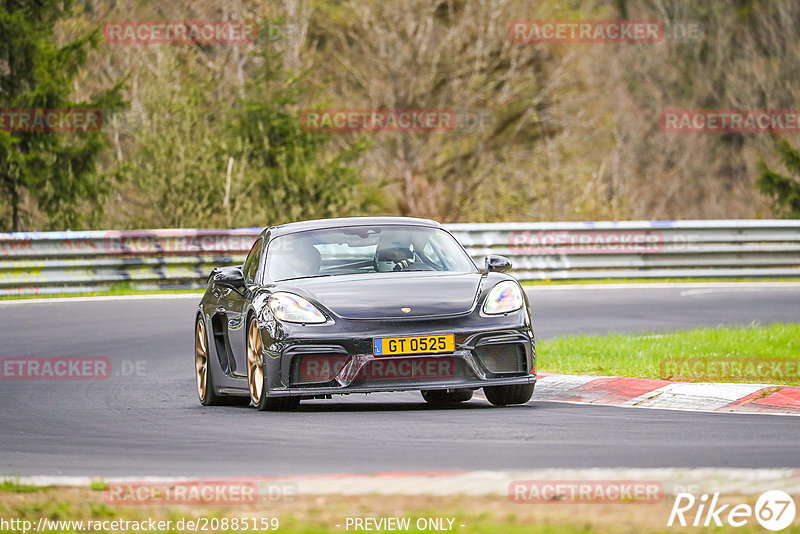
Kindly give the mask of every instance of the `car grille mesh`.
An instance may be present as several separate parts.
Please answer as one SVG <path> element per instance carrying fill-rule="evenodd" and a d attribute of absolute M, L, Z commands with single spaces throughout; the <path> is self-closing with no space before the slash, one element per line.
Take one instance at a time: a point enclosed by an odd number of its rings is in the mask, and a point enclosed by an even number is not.
<path fill-rule="evenodd" d="M 479 346 L 475 349 L 479 358 L 489 372 L 498 374 L 509 373 L 521 373 L 526 371 L 525 366 L 526 361 L 524 347 L 519 343 L 508 343 L 504 344 L 490 344 Z"/>

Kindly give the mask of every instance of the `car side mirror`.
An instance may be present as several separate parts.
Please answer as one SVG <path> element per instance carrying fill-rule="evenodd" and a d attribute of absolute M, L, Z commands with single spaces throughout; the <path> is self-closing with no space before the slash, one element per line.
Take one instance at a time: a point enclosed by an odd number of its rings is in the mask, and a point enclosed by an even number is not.
<path fill-rule="evenodd" d="M 216 283 L 221 286 L 230 288 L 240 292 L 245 289 L 244 275 L 240 267 L 231 267 L 219 271 L 214 277 Z"/>
<path fill-rule="evenodd" d="M 507 258 L 503 256 L 495 255 L 488 255 L 485 260 L 485 272 L 505 272 L 511 269 L 512 265 L 511 261 Z"/>

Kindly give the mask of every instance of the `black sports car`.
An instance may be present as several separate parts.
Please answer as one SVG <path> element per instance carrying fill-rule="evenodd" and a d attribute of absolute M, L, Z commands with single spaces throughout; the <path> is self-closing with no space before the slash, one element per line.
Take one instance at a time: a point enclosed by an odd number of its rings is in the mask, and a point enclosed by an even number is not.
<path fill-rule="evenodd" d="M 534 340 L 528 299 L 516 280 L 503 272 L 512 268 L 509 260 L 501 256 L 487 256 L 484 270 L 479 270 L 464 249 L 442 225 L 430 220 L 394 217 L 360 217 L 297 222 L 265 229 L 258 237 L 242 266 L 214 268 L 195 318 L 195 365 L 198 396 L 203 405 L 252 402 L 259 410 L 296 408 L 301 399 L 328 398 L 334 394 L 419 390 L 426 401 L 435 405 L 468 401 L 476 389 L 483 388 L 487 399 L 494 405 L 522 404 L 531 398 L 536 380 Z"/>

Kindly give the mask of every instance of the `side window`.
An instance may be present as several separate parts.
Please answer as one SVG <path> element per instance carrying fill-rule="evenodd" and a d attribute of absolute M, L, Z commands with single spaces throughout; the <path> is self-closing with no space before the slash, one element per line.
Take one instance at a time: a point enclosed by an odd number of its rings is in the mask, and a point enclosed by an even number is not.
<path fill-rule="evenodd" d="M 262 239 L 258 239 L 249 252 L 243 266 L 243 272 L 245 283 L 249 285 L 254 283 L 259 263 L 260 255 L 262 247 Z"/>

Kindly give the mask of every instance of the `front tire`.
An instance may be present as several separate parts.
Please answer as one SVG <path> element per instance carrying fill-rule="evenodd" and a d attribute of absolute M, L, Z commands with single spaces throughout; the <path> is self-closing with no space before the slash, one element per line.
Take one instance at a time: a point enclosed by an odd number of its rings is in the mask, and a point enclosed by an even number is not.
<path fill-rule="evenodd" d="M 509 385 L 499 386 L 488 386 L 483 388 L 485 396 L 490 403 L 497 406 L 502 406 L 527 403 L 531 398 L 534 391 L 535 383 L 528 384 Z"/>
<path fill-rule="evenodd" d="M 195 327 L 195 370 L 197 391 L 199 399 L 202 405 L 207 406 L 248 406 L 250 401 L 247 397 L 235 396 L 227 396 L 216 393 L 214 388 L 212 367 L 209 359 L 208 342 L 204 320 L 201 315 L 198 315 Z"/>
<path fill-rule="evenodd" d="M 198 315 L 195 327 L 195 372 L 197 392 L 201 404 L 205 406 L 211 406 L 221 404 L 219 396 L 215 393 L 213 384 L 211 368 L 208 355 L 208 345 L 205 324 L 201 315 Z"/>
<path fill-rule="evenodd" d="M 270 398 L 266 396 L 266 382 L 263 369 L 263 347 L 261 335 L 255 316 L 252 316 L 248 324 L 247 343 L 247 371 L 251 402 L 259 411 L 276 410 L 291 410 L 297 408 L 300 401 L 299 397 L 290 397 Z"/>
<path fill-rule="evenodd" d="M 441 406 L 449 404 L 455 404 L 468 401 L 473 397 L 473 390 L 469 389 L 456 389 L 454 390 L 435 390 L 421 391 L 422 397 L 429 405 L 436 406 Z"/>

